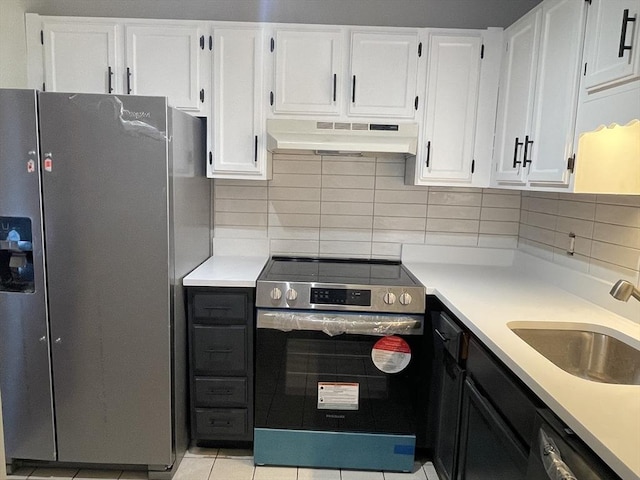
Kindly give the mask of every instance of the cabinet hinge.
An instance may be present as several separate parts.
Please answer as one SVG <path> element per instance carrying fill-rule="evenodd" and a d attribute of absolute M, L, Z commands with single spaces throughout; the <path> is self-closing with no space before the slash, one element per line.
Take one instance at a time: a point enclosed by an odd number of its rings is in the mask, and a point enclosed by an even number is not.
<path fill-rule="evenodd" d="M 587 70 L 587 63 L 585 63 L 584 66 L 583 76 L 586 76 Z"/>
<path fill-rule="evenodd" d="M 421 41 L 418 45 L 418 57 L 421 57 L 422 55 L 422 43 Z"/>
<path fill-rule="evenodd" d="M 575 163 L 575 153 L 570 157 L 568 158 L 567 169 L 572 173 L 574 173 Z"/>
<path fill-rule="evenodd" d="M 270 52 L 274 52 L 275 48 L 275 41 L 273 37 L 271 37 L 270 40 Z"/>
<path fill-rule="evenodd" d="M 274 104 L 274 95 L 273 91 L 270 91 L 270 96 L 269 94 L 270 101 L 270 105 L 273 106 Z"/>
<path fill-rule="evenodd" d="M 482 59 L 484 58 L 484 54 L 485 46 L 484 44 L 481 45 L 480 58 Z"/>
<path fill-rule="evenodd" d="M 209 50 L 211 51 L 213 47 L 213 37 L 211 36 L 209 36 Z"/>
<path fill-rule="evenodd" d="M 203 51 L 205 47 L 205 38 L 203 34 L 200 38 L 200 47 Z"/>
<path fill-rule="evenodd" d="M 205 95 L 205 91 L 206 90 L 202 89 L 200 91 L 200 99 L 201 103 L 204 103 Z"/>
<path fill-rule="evenodd" d="M 475 170 L 475 159 L 473 159 L 471 165 L 471 173 L 473 174 Z"/>
<path fill-rule="evenodd" d="M 42 29 L 40 32 L 40 40 L 42 45 L 44 45 L 44 33 Z"/>
<path fill-rule="evenodd" d="M 419 101 L 419 97 L 417 96 L 415 97 L 414 106 L 415 110 L 418 110 Z"/>

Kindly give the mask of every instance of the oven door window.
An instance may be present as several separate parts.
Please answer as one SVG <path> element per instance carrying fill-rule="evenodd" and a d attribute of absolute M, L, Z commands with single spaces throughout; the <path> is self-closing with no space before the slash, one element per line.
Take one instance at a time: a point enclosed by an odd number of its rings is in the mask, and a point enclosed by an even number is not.
<path fill-rule="evenodd" d="M 403 336 L 411 351 L 411 359 L 408 366 L 401 371 L 391 374 L 381 371 L 372 360 L 372 349 L 381 336 L 340 334 L 332 337 L 322 332 L 306 331 L 285 331 L 258 328 L 256 343 L 256 426 L 260 428 L 284 428 L 291 429 L 410 434 L 415 432 L 416 419 L 415 414 L 419 397 L 421 373 L 425 373 L 422 343 L 424 336 Z M 423 375 L 421 381 L 429 381 Z"/>

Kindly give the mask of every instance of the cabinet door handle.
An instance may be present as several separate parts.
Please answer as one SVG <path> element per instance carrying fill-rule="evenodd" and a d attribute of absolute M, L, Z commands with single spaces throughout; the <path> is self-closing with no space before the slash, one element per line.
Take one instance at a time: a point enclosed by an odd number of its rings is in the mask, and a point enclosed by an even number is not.
<path fill-rule="evenodd" d="M 112 93 L 113 91 L 113 87 L 112 83 L 113 75 L 114 74 L 111 66 L 108 66 L 108 93 Z"/>
<path fill-rule="evenodd" d="M 427 149 L 426 162 L 426 166 L 428 169 L 430 162 L 430 157 L 431 143 L 429 140 L 427 143 Z"/>
<path fill-rule="evenodd" d="M 356 75 L 353 75 L 352 80 L 352 103 L 355 103 L 356 95 Z"/>
<path fill-rule="evenodd" d="M 333 76 L 333 92 L 332 99 L 333 97 L 333 102 L 336 102 L 337 88 L 337 74 L 334 73 Z"/>
<path fill-rule="evenodd" d="M 524 150 L 523 161 L 522 163 L 523 167 L 526 167 L 527 163 L 533 163 L 531 162 L 533 161 L 528 158 L 530 152 L 529 149 L 529 145 L 533 146 L 533 140 L 529 140 L 529 136 L 525 136 Z"/>
<path fill-rule="evenodd" d="M 130 94 L 132 90 L 131 87 L 131 79 L 132 75 L 131 71 L 129 67 L 127 67 L 127 94 Z"/>
<path fill-rule="evenodd" d="M 516 137 L 515 140 L 514 150 L 513 163 L 513 169 L 514 167 L 515 169 L 518 164 L 522 163 L 521 161 L 517 160 L 517 156 L 519 147 L 523 145 L 523 142 L 519 142 L 519 137 Z"/>
<path fill-rule="evenodd" d="M 437 329 L 434 329 L 435 332 L 440 339 L 445 343 L 449 341 L 451 340 L 444 335 Z"/>
<path fill-rule="evenodd" d="M 258 137 L 256 134 L 254 137 L 254 163 L 257 164 L 258 160 Z"/>
<path fill-rule="evenodd" d="M 621 32 L 618 55 L 619 58 L 623 57 L 625 49 L 626 50 L 632 51 L 632 45 L 626 45 L 627 29 L 629 22 L 636 22 L 636 14 L 632 17 L 629 16 L 629 9 L 625 9 L 623 13 Z"/>

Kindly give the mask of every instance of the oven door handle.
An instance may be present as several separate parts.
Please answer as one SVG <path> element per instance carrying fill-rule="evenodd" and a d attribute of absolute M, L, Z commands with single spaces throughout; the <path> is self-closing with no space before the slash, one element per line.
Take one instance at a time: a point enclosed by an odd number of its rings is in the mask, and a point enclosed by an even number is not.
<path fill-rule="evenodd" d="M 412 335 L 421 335 L 423 331 L 423 316 L 417 315 L 401 315 L 366 313 L 325 312 L 313 311 L 274 310 L 258 310 L 257 328 L 270 329 L 285 331 L 303 330 L 323 332 L 330 336 L 345 334 L 374 335 L 378 336 L 395 334 Z"/>

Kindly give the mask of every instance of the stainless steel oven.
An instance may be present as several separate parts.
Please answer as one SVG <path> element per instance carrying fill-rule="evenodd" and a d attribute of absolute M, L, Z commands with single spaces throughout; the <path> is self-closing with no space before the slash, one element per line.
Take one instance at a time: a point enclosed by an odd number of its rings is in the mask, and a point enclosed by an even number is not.
<path fill-rule="evenodd" d="M 424 431 L 430 370 L 431 336 L 425 336 L 425 289 L 399 262 L 379 261 L 350 261 L 331 259 L 273 258 L 265 267 L 257 284 L 256 379 L 254 453 L 255 463 L 321 467 L 408 471 L 412 470 L 418 430 Z"/>

